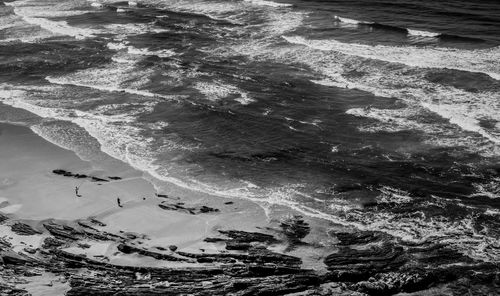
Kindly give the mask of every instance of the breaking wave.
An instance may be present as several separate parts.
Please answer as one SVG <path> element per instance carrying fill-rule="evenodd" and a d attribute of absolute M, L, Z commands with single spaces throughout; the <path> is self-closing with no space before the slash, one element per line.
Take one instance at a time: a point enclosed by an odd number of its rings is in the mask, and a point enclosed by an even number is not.
<path fill-rule="evenodd" d="M 374 46 L 352 43 L 345 43 L 334 40 L 311 40 L 298 36 L 282 36 L 286 41 L 293 44 L 297 44 L 324 51 L 334 51 L 349 55 L 395 63 L 401 63 L 410 66 L 424 68 L 434 68 L 453 69 L 463 71 L 484 73 L 499 81 L 500 79 L 500 47 L 488 49 L 474 50 L 463 50 L 447 48 L 427 48 L 407 46 L 403 47 L 380 45 Z"/>
<path fill-rule="evenodd" d="M 243 0 L 246 2 L 257 5 L 275 7 L 292 7 L 293 5 L 294 4 L 283 3 L 270 1 L 264 0 Z"/>

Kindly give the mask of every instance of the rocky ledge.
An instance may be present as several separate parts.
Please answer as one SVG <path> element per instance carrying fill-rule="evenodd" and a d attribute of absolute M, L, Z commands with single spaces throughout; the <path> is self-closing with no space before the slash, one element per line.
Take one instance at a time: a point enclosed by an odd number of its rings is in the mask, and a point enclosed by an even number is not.
<path fill-rule="evenodd" d="M 220 252 L 193 252 L 181 251 L 175 246 L 144 247 L 147 236 L 125 232 L 111 233 L 98 229 L 106 225 L 95 219 L 72 222 L 64 221 L 20 222 L 2 215 L 1 223 L 11 229 L 13 235 L 42 237 L 44 242 L 38 246 L 14 247 L 7 237 L 0 239 L 0 295 L 29 295 L 18 285 L 21 278 L 27 282 L 45 273 L 51 273 L 68 286 L 67 295 L 392 295 L 400 293 L 411 293 L 406 295 L 498 295 L 500 284 L 500 272 L 498 264 L 475 261 L 444 245 L 430 242 L 418 244 L 406 244 L 384 233 L 372 232 L 342 232 L 329 234 L 337 243 L 331 247 L 337 250 L 322 259 L 327 271 L 320 271 L 303 268 L 301 258 L 286 253 L 297 248 L 319 248 L 302 242 L 309 232 L 309 227 L 304 219 L 298 216 L 290 217 L 281 221 L 280 227 L 267 233 L 232 230 L 220 230 L 217 236 L 205 238 L 205 243 L 222 245 Z M 97 241 L 115 245 L 117 256 L 139 256 L 167 264 L 182 264 L 175 267 L 142 267 L 111 263 L 111 258 L 78 254 L 71 251 L 74 247 L 84 250 Z M 285 246 L 282 252 L 276 252 L 277 246 Z"/>

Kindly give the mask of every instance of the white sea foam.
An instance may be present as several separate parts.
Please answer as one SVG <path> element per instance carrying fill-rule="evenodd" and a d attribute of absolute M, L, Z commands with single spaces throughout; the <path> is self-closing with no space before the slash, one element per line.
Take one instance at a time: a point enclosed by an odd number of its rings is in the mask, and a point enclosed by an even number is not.
<path fill-rule="evenodd" d="M 353 19 L 347 18 L 336 16 L 335 15 L 334 19 L 342 23 L 343 23 L 351 25 L 357 25 L 363 22 Z"/>
<path fill-rule="evenodd" d="M 53 33 L 42 29 L 36 26 L 22 22 L 20 24 L 16 22 L 12 28 L 6 28 L 2 33 L 2 39 L 0 39 L 0 43 L 11 43 L 17 42 L 30 43 L 34 43 L 47 38 L 53 37 L 54 35 Z"/>
<path fill-rule="evenodd" d="M 14 12 L 19 16 L 26 22 L 33 25 L 38 26 L 43 29 L 53 33 L 57 35 L 65 35 L 74 37 L 78 39 L 82 39 L 94 36 L 92 30 L 88 29 L 69 26 L 66 22 L 62 21 L 54 21 L 38 16 L 37 10 L 35 10 L 31 7 L 26 8 L 24 7 L 16 7 L 14 8 Z"/>
<path fill-rule="evenodd" d="M 69 26 L 66 22 L 62 21 L 51 21 L 44 18 L 26 17 L 22 18 L 29 23 L 40 26 L 42 28 L 59 35 L 65 35 L 74 37 L 78 39 L 83 39 L 91 37 L 94 37 L 92 30 L 80 28 Z"/>
<path fill-rule="evenodd" d="M 477 133 L 489 141 L 494 145 L 498 144 L 500 139 L 493 131 L 487 131 L 481 127 L 477 118 L 484 116 L 490 117 L 495 116 L 494 112 L 486 114 L 476 109 L 476 112 L 469 113 L 465 110 L 463 105 L 455 101 L 445 104 L 437 104 L 422 102 L 414 106 L 421 98 L 415 98 L 410 107 L 398 109 L 356 108 L 347 110 L 346 113 L 355 116 L 375 119 L 380 123 L 360 127 L 360 131 L 371 132 L 385 131 L 394 132 L 406 130 L 419 130 L 424 131 L 431 137 L 426 141 L 430 144 L 448 147 L 459 146 L 469 148 L 472 142 L 476 149 L 486 148 L 481 141 L 462 135 L 459 130 L 455 129 L 453 125 L 458 126 L 461 130 Z M 426 119 L 429 115 L 424 113 L 431 111 L 448 120 L 451 125 L 446 125 L 438 121 L 434 120 L 430 122 Z M 494 146 L 488 148 L 489 153 L 497 154 Z"/>
<path fill-rule="evenodd" d="M 270 1 L 262 0 L 243 0 L 246 2 L 253 4 L 262 6 L 279 7 L 292 7 L 293 5 L 294 4 L 283 3 Z"/>
<path fill-rule="evenodd" d="M 395 188 L 388 186 L 384 186 L 378 190 L 382 193 L 377 197 L 377 201 L 380 203 L 391 203 L 402 204 L 411 202 L 413 200 L 410 196 L 408 192 Z"/>
<path fill-rule="evenodd" d="M 128 46 L 126 42 L 119 42 L 121 43 L 113 42 L 109 42 L 108 44 L 107 42 L 107 47 L 112 50 L 122 50 L 127 48 Z"/>
<path fill-rule="evenodd" d="M 252 98 L 246 93 L 241 93 L 240 97 L 236 98 L 235 101 L 236 101 L 243 105 L 248 105 L 256 101 L 256 100 Z"/>
<path fill-rule="evenodd" d="M 84 10 L 74 10 L 71 3 L 61 3 L 54 5 L 50 5 L 27 1 L 8 2 L 5 4 L 14 7 L 14 13 L 20 17 L 26 22 L 39 27 L 56 35 L 62 35 L 71 36 L 78 39 L 82 39 L 94 36 L 92 30 L 85 28 L 81 28 L 70 26 L 64 21 L 53 21 L 46 18 L 52 17 L 59 17 L 77 15 L 83 14 L 89 12 Z"/>
<path fill-rule="evenodd" d="M 9 15 L 5 16 L 1 16 L 0 19 L 0 30 L 4 30 L 10 28 L 17 27 L 21 25 L 22 25 L 22 20 L 19 16 L 15 15 Z"/>
<path fill-rule="evenodd" d="M 85 14 L 89 12 L 81 7 L 78 1 L 50 2 L 49 3 L 45 2 L 25 0 L 25 1 L 6 2 L 5 5 L 10 6 L 14 8 L 14 13 L 22 17 L 24 16 L 37 17 L 47 18 L 54 17 L 63 17 L 79 15 Z"/>
<path fill-rule="evenodd" d="M 158 7 L 162 7 L 177 11 L 189 12 L 207 15 L 207 16 L 211 15 L 220 18 L 224 19 L 228 13 L 234 14 L 236 12 L 240 12 L 242 4 L 235 1 L 207 1 L 201 0 L 181 1 L 150 0 L 147 2 Z M 109 2 L 113 2 L 112 0 Z"/>
<path fill-rule="evenodd" d="M 362 130 L 375 132 L 380 130 L 391 131 L 397 131 L 411 129 L 423 130 L 436 137 L 429 139 L 431 142 L 444 144 L 446 140 L 452 140 L 447 147 L 459 144 L 462 146 L 470 144 L 470 138 L 462 135 L 451 126 L 445 126 L 439 122 L 422 121 L 422 113 L 429 111 L 433 112 L 446 119 L 452 124 L 458 126 L 465 131 L 476 132 L 495 145 L 499 143 L 500 137 L 498 130 L 487 130 L 479 125 L 479 119 L 487 118 L 496 121 L 500 119 L 499 112 L 500 106 L 491 102 L 496 94 L 487 92 L 481 93 L 472 93 L 448 87 L 432 84 L 417 76 L 411 76 L 395 73 L 378 73 L 384 68 L 381 67 L 377 73 L 367 67 L 369 75 L 356 81 L 343 77 L 339 74 L 335 74 L 335 80 L 329 81 L 312 81 L 319 84 L 360 89 L 371 92 L 376 95 L 390 97 L 396 97 L 405 100 L 409 107 L 400 109 L 354 108 L 347 111 L 348 114 L 376 119 L 384 125 L 362 127 Z M 484 153 L 495 155 L 498 149 L 493 146 L 486 149 L 490 151 Z"/>
<path fill-rule="evenodd" d="M 431 68 L 439 68 L 454 69 L 464 71 L 484 73 L 500 81 L 500 47 L 497 47 L 489 49 L 465 50 L 446 48 L 431 48 L 407 46 L 402 47 L 381 45 L 374 46 L 354 43 L 345 43 L 334 40 L 310 40 L 300 36 L 283 36 L 284 39 L 290 43 L 303 45 L 315 49 L 326 51 L 334 51 L 349 55 L 395 63 L 401 63 L 412 67 Z"/>
<path fill-rule="evenodd" d="M 101 3 L 96 2 L 92 2 L 90 5 L 93 7 L 100 8 L 102 8 L 104 5 Z"/>
<path fill-rule="evenodd" d="M 500 119 L 500 106 L 495 101 L 496 93 L 486 91 L 473 93 L 452 87 L 429 82 L 425 77 L 427 72 L 426 66 L 449 68 L 460 68 L 477 71 L 491 69 L 499 73 L 498 61 L 491 62 L 487 59 L 500 55 L 499 48 L 485 50 L 485 56 L 482 50 L 472 51 L 441 49 L 428 49 L 424 48 L 417 51 L 420 55 L 422 60 L 416 67 L 411 60 L 399 65 L 388 64 L 384 59 L 365 60 L 357 57 L 379 57 L 378 47 L 363 45 L 355 45 L 350 53 L 344 48 L 345 44 L 335 41 L 320 41 L 310 46 L 309 41 L 301 37 L 293 37 L 288 41 L 300 44 L 306 44 L 311 50 L 288 49 L 283 52 L 273 53 L 275 57 L 286 60 L 297 59 L 302 59 L 316 70 L 330 78 L 329 79 L 313 81 L 316 83 L 363 90 L 379 96 L 394 97 L 404 100 L 416 112 L 430 111 L 448 120 L 450 124 L 458 126 L 464 131 L 477 133 L 495 145 L 500 144 L 500 131 L 493 128 L 485 128 L 480 125 L 480 120 L 487 119 L 497 123 Z M 386 110 L 384 115 L 380 110 L 372 109 L 365 110 L 359 109 L 352 109 L 347 112 L 357 116 L 375 117 L 393 127 L 406 129 L 410 128 L 431 131 L 437 127 L 441 131 L 454 130 L 438 122 L 431 123 L 423 122 L 416 115 L 409 121 L 407 115 L 401 114 L 401 110 Z M 415 48 L 397 48 L 395 60 L 402 59 L 402 52 L 411 56 Z M 344 75 L 350 71 L 357 71 L 364 74 L 353 77 Z M 499 152 L 494 146 L 490 146 L 484 155 Z M 390 51 L 396 51 L 395 47 L 383 46 Z M 435 54 L 443 60 L 432 63 L 436 58 Z M 327 50 L 329 55 L 320 53 Z"/>
<path fill-rule="evenodd" d="M 415 36 L 427 37 L 434 38 L 439 36 L 441 34 L 439 33 L 432 32 L 417 30 L 407 29 L 408 31 L 408 35 Z"/>
<path fill-rule="evenodd" d="M 480 126 L 479 119 L 478 121 L 472 113 L 472 115 L 462 112 L 463 106 L 458 106 L 450 104 L 435 104 L 424 102 L 423 101 L 422 105 L 429 110 L 438 114 L 444 118 L 449 119 L 450 123 L 455 124 L 459 126 L 464 130 L 478 133 L 492 142 L 496 144 L 500 144 L 500 137 L 489 132 Z"/>
<path fill-rule="evenodd" d="M 373 108 L 353 108 L 346 111 L 346 113 L 355 116 L 375 119 L 381 123 L 378 125 L 370 125 L 360 128 L 363 131 L 375 132 L 380 131 L 385 131 L 394 132 L 413 129 L 424 130 L 435 128 L 432 125 L 419 123 L 417 121 L 409 119 L 409 117 L 413 117 L 418 115 L 418 111 L 412 108 L 392 109 L 380 109 L 371 107 Z M 441 129 L 435 131 L 441 133 L 443 133 Z"/>
<path fill-rule="evenodd" d="M 93 28 L 95 34 L 104 35 L 114 35 L 112 39 L 116 42 L 123 40 L 130 36 L 143 34 L 150 33 L 159 33 L 169 31 L 165 29 L 160 29 L 156 26 L 154 22 L 148 23 L 138 23 L 116 24 L 109 24 L 102 26 L 97 26 Z"/>
<path fill-rule="evenodd" d="M 234 90 L 231 86 L 225 85 L 220 82 L 211 83 L 209 82 L 200 82 L 195 82 L 194 86 L 197 90 L 205 96 L 207 100 L 216 101 L 222 99 L 228 96 L 232 93 L 234 92 Z"/>
<path fill-rule="evenodd" d="M 116 42 L 109 42 L 108 44 L 107 42 L 107 47 L 112 50 L 121 51 L 127 50 L 126 51 L 127 53 L 132 55 L 145 56 L 157 56 L 161 58 L 171 57 L 172 56 L 176 55 L 176 53 L 172 50 L 167 49 L 157 50 L 151 50 L 147 48 L 137 48 L 127 44 L 129 43 L 123 42 L 118 43 Z"/>
<path fill-rule="evenodd" d="M 485 183 L 478 183 L 474 184 L 474 186 L 476 190 L 477 191 L 470 196 L 470 197 L 483 196 L 485 196 L 491 199 L 496 199 L 500 198 L 500 178 L 492 178 L 494 179 L 490 181 Z"/>
<path fill-rule="evenodd" d="M 226 98 L 231 95 L 236 95 L 237 97 L 233 100 L 237 101 L 243 105 L 247 105 L 255 101 L 248 94 L 239 88 L 235 86 L 218 81 L 208 82 L 203 82 L 199 81 L 194 84 L 194 88 L 204 95 L 206 99 L 213 101 L 217 101 Z"/>
<path fill-rule="evenodd" d="M 403 112 L 390 110 L 364 113 L 360 109 L 348 111 L 361 116 L 377 116 L 385 122 L 384 130 L 390 128 L 394 131 L 409 129 L 423 130 L 431 135 L 428 139 L 429 143 L 451 145 L 458 142 L 463 146 L 468 145 L 471 151 L 479 152 L 486 157 L 500 154 L 500 150 L 497 145 L 500 138 L 500 128 L 485 128 L 480 125 L 480 120 L 488 120 L 500 122 L 500 107 L 495 100 L 497 93 L 488 91 L 474 93 L 452 87 L 429 82 L 426 78 L 428 68 L 451 69 L 473 72 L 481 72 L 496 78 L 500 77 L 500 47 L 478 50 L 465 50 L 446 48 L 379 46 L 343 43 L 335 40 L 310 40 L 297 36 L 283 36 L 289 43 L 306 45 L 302 48 L 285 46 L 281 47 L 269 46 L 265 42 L 254 41 L 232 46 L 229 52 L 219 51 L 212 54 L 243 54 L 262 62 L 270 60 L 287 63 L 304 63 L 327 78 L 312 81 L 319 84 L 366 91 L 379 96 L 400 98 L 410 106 Z M 419 119 L 419 113 L 428 113 L 433 112 L 448 120 L 448 124 L 441 122 L 428 123 Z M 485 139 L 472 137 L 457 130 L 455 124 L 464 131 L 477 133 Z M 343 75 L 350 72 L 357 72 L 363 74 L 354 76 Z M 441 138 L 435 131 L 442 132 L 445 136 Z M 286 29 L 292 31 L 296 23 Z M 368 131 L 373 128 L 363 127 Z M 413 117 L 407 118 L 410 113 Z"/>
<path fill-rule="evenodd" d="M 139 49 L 132 46 L 128 46 L 127 49 L 128 53 L 137 55 L 150 56 L 157 56 L 161 58 L 162 58 L 170 57 L 175 55 L 177 54 L 173 51 L 168 49 L 158 50 L 153 51 L 146 48 Z"/>
<path fill-rule="evenodd" d="M 93 68 L 79 71 L 66 75 L 58 77 L 50 76 L 45 79 L 51 83 L 59 85 L 70 85 L 84 87 L 107 92 L 120 92 L 153 98 L 172 99 L 177 99 L 178 97 L 151 92 L 143 88 L 149 81 L 148 77 L 155 71 L 153 69 L 145 70 L 138 70 L 134 64 L 129 64 L 114 63 L 98 68 Z"/>
<path fill-rule="evenodd" d="M 156 97 L 168 99 L 174 98 L 171 96 L 154 93 L 148 91 L 128 88 L 115 87 L 111 86 L 100 85 L 96 85 L 89 83 L 85 83 L 69 80 L 64 77 L 53 77 L 47 76 L 46 80 L 53 84 L 78 86 L 90 88 L 103 91 L 112 92 L 122 92 L 147 97 Z"/>

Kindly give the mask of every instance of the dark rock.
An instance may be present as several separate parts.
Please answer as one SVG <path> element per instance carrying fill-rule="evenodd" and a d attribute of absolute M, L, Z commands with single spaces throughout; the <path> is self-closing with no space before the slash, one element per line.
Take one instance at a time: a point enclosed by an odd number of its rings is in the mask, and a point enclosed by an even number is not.
<path fill-rule="evenodd" d="M 65 242 L 61 240 L 53 238 L 54 237 L 47 237 L 46 239 L 45 237 L 42 247 L 45 249 L 50 249 L 59 247 L 65 244 Z"/>
<path fill-rule="evenodd" d="M 176 261 L 188 261 L 185 259 L 181 258 L 170 255 L 158 253 L 142 249 L 128 245 L 125 244 L 121 244 L 117 246 L 117 249 L 123 253 L 128 254 L 136 253 L 140 255 L 151 257 L 159 260 Z"/>
<path fill-rule="evenodd" d="M 339 245 L 349 245 L 366 244 L 375 242 L 388 239 L 388 235 L 380 232 L 364 231 L 353 232 L 349 233 L 345 232 L 337 233 L 329 233 L 335 235 L 339 241 Z"/>
<path fill-rule="evenodd" d="M 30 248 L 26 247 L 28 248 L 24 248 L 23 250 L 28 253 L 30 254 L 34 254 L 36 253 L 36 249 Z"/>
<path fill-rule="evenodd" d="M 292 244 L 296 244 L 300 242 L 303 238 L 309 234 L 310 230 L 310 226 L 303 220 L 302 216 L 295 216 L 286 218 L 282 221 L 280 225 L 285 235 Z"/>
<path fill-rule="evenodd" d="M 90 222 L 99 226 L 104 227 L 106 226 L 106 224 L 93 218 L 92 219 L 91 217 Z"/>
<path fill-rule="evenodd" d="M 122 180 L 122 178 L 117 176 L 109 176 L 108 178 L 111 180 Z"/>
<path fill-rule="evenodd" d="M 53 237 L 47 237 L 39 249 L 25 248 L 23 252 L 17 253 L 6 239 L 0 239 L 0 278 L 15 279 L 32 276 L 44 272 L 50 272 L 69 281 L 70 290 L 65 294 L 74 296 L 93 295 L 229 295 L 239 296 L 248 295 L 344 295 L 392 295 L 398 293 L 413 293 L 436 287 L 443 287 L 448 295 L 497 295 L 500 284 L 500 271 L 497 262 L 491 263 L 476 261 L 455 251 L 445 244 L 428 241 L 424 243 L 410 243 L 398 241 L 389 235 L 375 232 L 337 233 L 340 247 L 338 252 L 327 256 L 324 261 L 330 272 L 326 274 L 301 268 L 302 262 L 300 258 L 271 251 L 267 247 L 280 241 L 270 234 L 232 230 L 220 230 L 220 238 L 206 238 L 206 242 L 225 242 L 227 251 L 216 253 L 191 253 L 178 251 L 176 246 L 153 247 L 159 250 L 176 252 L 169 255 L 132 245 L 145 235 L 122 232 L 118 235 L 98 230 L 88 221 L 84 220 L 68 225 L 57 224 L 63 222 L 47 222 L 44 226 Z M 88 239 L 118 242 L 118 251 L 128 254 L 136 254 L 160 260 L 178 261 L 182 260 L 187 267 L 170 268 L 115 265 L 105 256 L 91 258 L 66 252 L 61 247 L 78 245 L 85 248 Z M 284 233 L 294 233 L 294 238 L 303 237 L 302 223 L 298 222 L 299 231 L 295 232 L 294 219 L 286 223 Z M 0 295 L 12 295 L 4 291 L 10 285 L 0 281 Z M 24 253 L 37 254 L 32 256 Z"/>
<path fill-rule="evenodd" d="M 11 226 L 12 231 L 17 234 L 20 235 L 26 236 L 40 234 L 42 233 L 34 229 L 30 226 L 26 224 L 18 222 Z"/>
<path fill-rule="evenodd" d="M 208 257 L 203 257 L 197 258 L 197 262 L 200 263 L 211 263 L 216 261 L 216 258 L 215 257 L 211 257 L 207 256 Z"/>
<path fill-rule="evenodd" d="M 195 214 L 194 210 L 191 208 L 186 208 L 182 206 L 173 204 L 161 204 L 157 205 L 162 209 L 164 210 L 179 211 L 186 212 L 193 215 Z"/>
<path fill-rule="evenodd" d="M 0 295 L 13 296 L 25 296 L 30 295 L 28 291 L 21 289 L 15 287 L 15 286 L 0 282 Z"/>
<path fill-rule="evenodd" d="M 249 250 L 252 246 L 252 244 L 245 242 L 234 241 L 228 240 L 230 241 L 226 241 L 226 247 L 224 247 L 228 250 Z"/>
<path fill-rule="evenodd" d="M 0 224 L 1 224 L 9 219 L 8 218 L 8 217 L 2 214 L 0 214 Z"/>
<path fill-rule="evenodd" d="M 55 174 L 60 175 L 66 175 L 68 172 L 64 170 L 60 169 L 56 169 L 56 170 L 51 171 Z"/>
<path fill-rule="evenodd" d="M 213 242 L 211 243 L 223 242 L 227 245 L 224 247 L 228 250 L 249 251 L 252 249 L 255 249 L 257 245 L 262 244 L 272 244 L 278 242 L 272 235 L 254 232 L 237 231 L 233 230 L 226 231 L 220 230 L 219 232 L 229 238 L 207 238 L 203 240 L 206 242 Z"/>
<path fill-rule="evenodd" d="M 79 236 L 84 235 L 84 233 L 68 226 L 50 223 L 51 224 L 44 224 L 44 226 L 49 232 L 51 234 L 57 238 L 65 240 L 77 240 Z"/>
<path fill-rule="evenodd" d="M 96 182 L 109 182 L 109 180 L 104 179 L 92 176 L 89 176 L 85 174 L 74 173 L 64 170 L 60 169 L 56 169 L 52 171 L 55 174 L 60 175 L 66 177 L 71 177 L 79 179 L 83 179 L 88 178 Z M 119 177 L 110 177 L 113 178 L 121 178 Z M 114 179 L 112 180 L 117 180 L 115 179 Z"/>
<path fill-rule="evenodd" d="M 270 244 L 279 242 L 278 241 L 274 236 L 271 235 L 255 232 L 249 232 L 234 230 L 229 230 L 225 231 L 223 230 L 219 230 L 220 233 L 234 240 L 241 242 L 260 242 Z"/>
<path fill-rule="evenodd" d="M 105 241 L 112 240 L 123 239 L 123 237 L 117 235 L 102 231 L 100 231 L 81 221 L 77 222 L 77 224 L 83 228 L 78 232 L 82 235 L 89 238 L 97 240 Z"/>
<path fill-rule="evenodd" d="M 93 176 L 91 177 L 92 181 L 97 182 L 109 182 L 109 180 L 104 179 Z"/>
<path fill-rule="evenodd" d="M 223 204 L 227 205 L 231 205 L 235 203 L 231 201 L 226 202 Z"/>
<path fill-rule="evenodd" d="M 236 261 L 240 261 L 246 263 L 270 264 L 290 266 L 299 266 L 301 263 L 301 259 L 299 258 L 269 251 L 266 249 L 251 249 L 248 254 L 232 253 L 203 254 L 199 254 L 183 252 L 177 252 L 179 255 L 190 258 L 194 258 L 198 260 L 200 258 L 211 258 L 207 260 L 219 262 L 227 262 L 227 259 L 230 258 Z"/>
<path fill-rule="evenodd" d="M 219 209 L 209 207 L 205 206 L 201 206 L 203 207 L 200 207 L 199 212 L 202 213 L 217 212 L 219 212 Z"/>
<path fill-rule="evenodd" d="M 349 281 L 354 282 L 368 279 L 372 275 L 396 270 L 406 262 L 403 252 L 403 248 L 386 243 L 381 246 L 373 246 L 364 250 L 358 250 L 347 247 L 340 248 L 338 252 L 327 256 L 324 261 L 328 268 L 332 273 L 333 279 L 340 281 Z"/>
<path fill-rule="evenodd" d="M 416 260 L 425 265 L 434 264 L 442 265 L 443 264 L 451 264 L 454 262 L 459 262 L 470 263 L 474 261 L 472 259 L 442 244 L 428 244 L 418 247 L 410 247 L 408 250 L 409 253 L 414 254 Z"/>
<path fill-rule="evenodd" d="M 219 212 L 219 210 L 217 209 L 205 206 L 202 206 L 198 208 L 194 207 L 187 207 L 183 206 L 183 203 L 170 204 L 162 203 L 158 205 L 158 206 L 164 210 L 168 210 L 184 212 L 188 213 L 192 215 L 200 214 L 204 213 Z"/>
<path fill-rule="evenodd" d="M 207 237 L 209 238 L 205 238 L 204 241 L 207 242 L 215 243 L 220 242 L 225 242 L 229 239 L 221 238 L 215 238 Z"/>
<path fill-rule="evenodd" d="M 3 264 L 8 265 L 24 265 L 28 264 L 33 260 L 31 260 L 25 256 L 22 256 L 16 253 L 11 251 L 12 252 L 5 252 L 1 254 L 0 255 L 1 258 L 3 262 Z"/>

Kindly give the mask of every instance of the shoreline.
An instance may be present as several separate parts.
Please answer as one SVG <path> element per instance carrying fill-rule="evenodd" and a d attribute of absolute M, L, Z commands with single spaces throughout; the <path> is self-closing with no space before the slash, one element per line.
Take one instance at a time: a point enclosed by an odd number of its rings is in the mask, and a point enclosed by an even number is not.
<path fill-rule="evenodd" d="M 234 207 L 237 202 L 240 209 L 249 209 L 260 217 L 255 221 L 262 221 L 263 209 L 252 201 L 242 200 L 234 200 L 176 188 L 172 190 L 162 181 L 155 184 L 141 172 L 120 161 L 123 168 L 129 168 L 126 172 L 127 177 L 117 176 L 117 180 L 107 180 L 103 182 L 96 182 L 90 179 L 66 178 L 56 175 L 51 171 L 60 169 L 77 174 L 85 174 L 99 178 L 106 179 L 106 175 L 113 176 L 118 173 L 116 168 L 111 172 L 101 169 L 96 169 L 91 161 L 83 160 L 73 151 L 49 141 L 33 131 L 30 127 L 18 124 L 0 123 L 0 128 L 4 131 L 0 136 L 4 139 L 0 152 L 3 159 L 11 159 L 10 163 L 4 163 L 4 168 L 13 168 L 20 163 L 10 154 L 24 153 L 22 166 L 26 169 L 11 169 L 8 174 L 3 174 L 4 182 L 8 182 L 13 178 L 22 176 L 26 178 L 29 172 L 33 173 L 34 177 L 43 177 L 43 181 L 58 187 L 65 187 L 63 194 L 69 198 L 51 195 L 60 202 L 64 199 L 68 199 L 73 202 L 70 197 L 77 201 L 96 196 L 113 195 L 120 197 L 125 208 L 129 206 L 133 207 L 147 202 L 163 201 L 161 196 L 166 195 L 168 199 L 177 200 L 194 205 L 204 203 L 211 205 L 217 205 L 221 207 L 226 202 L 231 202 Z M 108 207 L 98 209 L 92 212 L 84 212 L 87 216 L 92 215 L 97 216 L 111 209 L 115 209 L 116 202 L 114 198 L 105 198 L 98 201 L 105 203 Z M 26 181 L 23 185 L 23 192 L 17 192 L 15 188 L 3 188 L 5 194 L 24 195 L 31 190 L 29 186 L 40 186 L 34 182 Z M 80 199 L 75 197 L 75 189 L 76 185 L 80 189 L 79 193 L 84 196 Z M 66 217 L 75 219 L 83 217 L 83 213 Z M 18 144 L 25 146 L 24 150 L 15 149 Z M 184 193 L 181 197 L 180 193 L 174 196 L 171 191 L 176 191 Z M 32 145 L 37 147 L 36 151 L 27 147 Z M 16 175 L 10 178 L 6 175 L 14 173 Z M 26 168 L 27 165 L 36 166 L 36 168 Z M 49 218 L 65 218 L 64 216 L 54 217 Z M 40 188 L 35 188 L 39 191 L 34 191 L 40 193 Z"/>
<path fill-rule="evenodd" d="M 122 162 L 122 168 L 129 168 L 126 172 L 127 177 L 121 177 L 116 168 L 109 172 L 94 167 L 91 161 L 84 160 L 73 151 L 47 140 L 27 126 L 5 123 L 0 123 L 2 143 L 0 146 L 0 158 L 12 158 L 12 164 L 7 163 L 4 168 L 19 166 L 23 167 L 12 177 L 13 169 L 7 174 L 0 172 L 0 180 L 26 179 L 1 189 L 1 196 L 5 196 L 8 204 L 0 208 L 0 212 L 15 209 L 10 214 L 24 221 L 35 220 L 41 221 L 51 219 L 70 221 L 92 218 L 96 218 L 108 225 L 105 230 L 119 231 L 126 226 L 132 232 L 149 234 L 163 232 L 163 236 L 157 236 L 158 241 L 173 239 L 185 226 L 190 231 L 196 230 L 198 237 L 189 239 L 194 247 L 202 243 L 203 238 L 215 233 L 219 229 L 235 229 L 243 231 L 254 231 L 278 228 L 280 217 L 297 214 L 293 209 L 289 209 L 284 206 L 274 209 L 276 214 L 270 218 L 262 205 L 247 199 L 232 199 L 210 195 L 177 187 L 160 180 L 156 183 L 137 170 Z M 63 169 L 76 174 L 83 174 L 101 179 L 116 175 L 121 179 L 101 182 L 58 175 L 51 171 Z M 217 212 L 207 212 L 203 219 L 196 215 L 197 223 L 190 221 L 192 216 L 187 209 L 212 209 Z M 306 217 L 308 222 L 322 227 L 313 229 L 314 239 L 318 239 L 326 233 L 315 233 L 316 229 L 333 226 L 327 221 L 313 223 L 313 218 Z M 163 220 L 174 223 L 181 230 L 170 231 L 157 227 Z M 12 154 L 26 153 L 22 165 Z M 164 203 L 175 206 L 172 212 L 170 205 L 166 211 L 158 206 Z M 36 204 L 31 201 L 33 197 L 42 198 L 42 202 Z M 26 147 L 23 151 L 14 148 L 20 143 Z M 117 207 L 116 198 L 120 198 L 123 207 Z M 76 196 L 75 187 L 79 187 L 78 193 L 81 197 Z M 173 241 L 172 244 L 185 245 L 181 242 Z M 35 151 L 27 147 L 38 147 Z"/>
<path fill-rule="evenodd" d="M 15 295 L 26 293 L 33 295 L 87 295 L 95 293 L 105 295 L 228 295 L 343 295 L 347 296 L 390 295 L 401 292 L 405 295 L 441 295 L 463 290 L 458 279 L 464 278 L 478 282 L 478 288 L 490 288 L 489 279 L 481 279 L 478 274 L 494 274 L 499 270 L 495 263 L 476 261 L 438 242 L 410 243 L 379 231 L 354 230 L 323 220 L 293 215 L 297 213 L 287 208 L 273 208 L 273 215 L 270 220 L 262 207 L 248 200 L 195 195 L 174 195 L 170 192 L 160 191 L 142 176 L 127 171 L 127 177 L 123 178 L 115 171 L 98 170 L 71 150 L 62 148 L 46 140 L 25 126 L 0 123 L 0 206 L 0 290 Z"/>
<path fill-rule="evenodd" d="M 227 255 L 234 252 L 234 256 L 244 256 L 245 250 L 256 244 L 267 250 L 270 262 L 284 260 L 279 258 L 294 258 L 293 267 L 326 269 L 320 259 L 327 255 L 317 247 L 301 246 L 288 250 L 289 245 L 280 233 L 278 219 L 269 219 L 262 207 L 248 200 L 238 200 L 195 194 L 191 196 L 175 196 L 155 186 L 137 171 L 134 175 L 127 171 L 129 177 L 123 178 L 118 174 L 93 167 L 91 162 L 83 160 L 73 151 L 59 146 L 43 138 L 27 126 L 0 122 L 0 158 L 3 163 L 0 173 L 0 225 L 3 234 L 0 239 L 8 241 L 12 251 L 7 254 L 1 252 L 3 262 L 13 260 L 29 261 L 33 264 L 45 261 L 45 252 L 63 252 L 64 256 L 83 256 L 95 264 L 109 264 L 126 268 L 208 269 L 215 268 L 224 262 Z M 28 277 L 26 285 L 11 279 L 14 287 L 29 289 L 35 282 L 47 286 L 46 292 L 33 295 L 53 295 L 69 290 L 68 281 L 56 273 L 46 272 L 37 273 L 36 279 Z M 225 250 L 224 238 L 216 238 L 228 231 L 247 237 L 233 250 Z M 192 259 L 207 253 L 223 258 L 210 260 Z M 318 250 L 308 255 L 303 251 L 304 247 Z M 49 246 L 55 239 L 56 248 Z M 258 242 L 260 236 L 265 236 L 264 241 Z M 119 197 L 121 201 L 118 205 L 115 196 Z M 57 259 L 66 261 L 66 257 Z"/>

